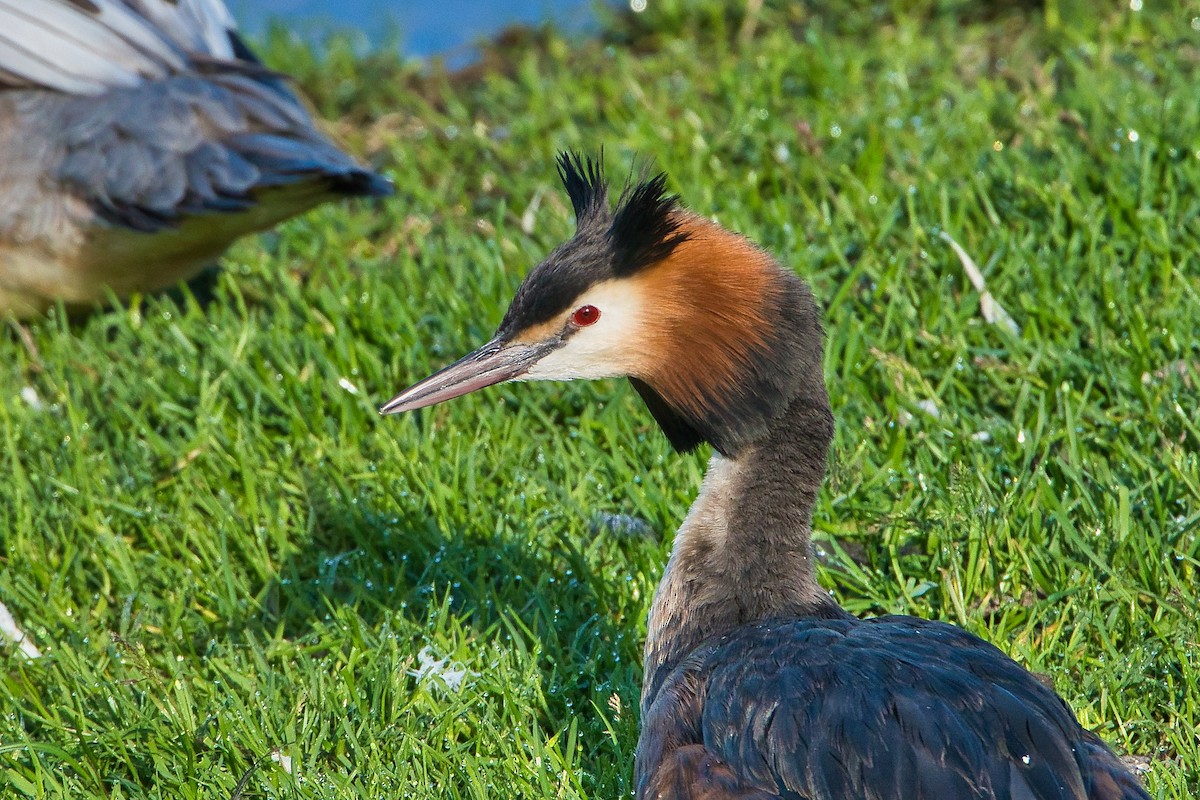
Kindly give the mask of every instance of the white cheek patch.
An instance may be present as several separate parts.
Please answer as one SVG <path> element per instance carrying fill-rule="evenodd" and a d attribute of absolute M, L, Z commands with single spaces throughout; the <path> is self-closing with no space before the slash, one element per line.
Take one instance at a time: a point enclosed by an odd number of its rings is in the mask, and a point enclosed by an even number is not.
<path fill-rule="evenodd" d="M 564 325 L 574 311 L 584 305 L 594 305 L 600 312 L 599 320 L 592 325 L 575 330 L 561 347 L 544 356 L 519 380 L 563 380 L 620 377 L 636 374 L 645 362 L 643 343 L 645 328 L 644 315 L 645 309 L 636 287 L 625 281 L 614 280 L 595 285 L 579 297 L 563 320 Z"/>

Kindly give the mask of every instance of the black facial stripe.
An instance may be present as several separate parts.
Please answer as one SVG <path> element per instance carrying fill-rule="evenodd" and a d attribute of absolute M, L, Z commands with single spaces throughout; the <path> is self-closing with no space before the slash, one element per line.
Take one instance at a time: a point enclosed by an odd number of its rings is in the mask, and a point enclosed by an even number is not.
<path fill-rule="evenodd" d="M 500 327 L 501 332 L 510 334 L 522 329 L 542 324 L 566 312 L 587 289 L 596 283 L 612 278 L 608 248 L 601 235 L 589 228 L 585 228 L 554 251 L 526 277 L 513 299 Z"/>

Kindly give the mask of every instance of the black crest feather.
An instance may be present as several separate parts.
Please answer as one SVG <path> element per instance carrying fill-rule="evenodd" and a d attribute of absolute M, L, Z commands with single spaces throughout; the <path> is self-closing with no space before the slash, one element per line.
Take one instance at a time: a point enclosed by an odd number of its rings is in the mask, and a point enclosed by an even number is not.
<path fill-rule="evenodd" d="M 614 272 L 619 276 L 628 275 L 644 267 L 662 260 L 669 256 L 676 246 L 686 239 L 686 234 L 679 231 L 678 212 L 680 208 L 677 196 L 666 194 L 666 173 L 659 174 L 628 189 L 623 193 L 613 218 L 610 235 L 615 254 Z"/>
<path fill-rule="evenodd" d="M 585 157 L 577 153 L 567 151 L 558 155 L 558 165 L 560 177 L 572 203 L 578 225 L 600 213 L 607 213 L 608 207 L 607 184 L 603 176 L 603 151 L 595 158 Z"/>

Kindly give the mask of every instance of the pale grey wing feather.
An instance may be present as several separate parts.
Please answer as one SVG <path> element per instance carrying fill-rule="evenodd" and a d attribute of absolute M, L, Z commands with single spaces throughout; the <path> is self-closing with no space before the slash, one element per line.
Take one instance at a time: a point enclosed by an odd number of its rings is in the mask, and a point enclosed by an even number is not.
<path fill-rule="evenodd" d="M 184 67 L 186 62 L 181 52 L 165 39 L 143 18 L 116 0 L 101 0 L 92 11 L 62 0 L 0 0 L 0 69 L 13 78 L 8 84 L 25 88 L 43 88 L 78 94 L 99 94 L 114 87 L 131 87 L 148 78 L 161 78 Z"/>
<path fill-rule="evenodd" d="M 0 84 L 11 87 L 51 89 L 72 94 L 99 94 L 112 88 L 128 88 L 150 79 L 161 79 L 189 68 L 191 58 L 202 56 L 207 60 L 232 61 L 236 59 L 230 34 L 237 27 L 221 0 L 90 0 L 86 5 L 64 0 L 0 0 Z"/>
<path fill-rule="evenodd" d="M 192 54 L 203 54 L 209 57 L 224 60 L 233 60 L 235 56 L 229 34 L 236 30 L 236 22 L 222 0 L 124 0 L 124 2 L 151 22 L 157 29 L 185 52 Z"/>
<path fill-rule="evenodd" d="M 0 88 L 53 88 L 58 91 L 71 94 L 97 94 L 109 88 L 92 74 L 78 71 L 79 61 L 76 61 L 76 70 L 66 70 L 62 66 L 25 49 L 5 34 L 0 34 Z M 110 65 L 104 65 L 105 77 L 112 85 L 135 82 L 135 76 L 115 69 Z M 11 31 L 14 26 L 5 25 L 2 11 L 0 11 L 0 25 Z"/>

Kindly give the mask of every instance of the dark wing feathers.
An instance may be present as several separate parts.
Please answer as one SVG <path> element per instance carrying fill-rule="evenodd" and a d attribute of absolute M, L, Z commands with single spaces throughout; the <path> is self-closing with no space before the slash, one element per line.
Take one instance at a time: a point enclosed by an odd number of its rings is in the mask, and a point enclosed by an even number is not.
<path fill-rule="evenodd" d="M 997 649 L 954 626 L 904 617 L 870 620 L 805 620 L 751 625 L 695 652 L 668 680 L 643 721 L 643 744 L 661 738 L 680 746 L 700 745 L 713 760 L 738 777 L 734 788 L 769 792 L 768 796 L 809 800 L 1141 800 L 1148 797 L 1101 742 L 1082 729 L 1061 698 Z M 679 772 L 670 747 L 639 746 L 637 773 L 640 798 L 653 783 L 660 762 Z M 683 696 L 675 688 L 682 679 L 691 689 Z M 693 719 L 701 719 L 697 737 Z"/>
<path fill-rule="evenodd" d="M 44 172 L 35 180 L 56 185 L 84 200 L 106 221 L 144 232 L 177 225 L 185 215 L 246 210 L 260 201 L 259 190 L 302 184 L 312 187 L 312 203 L 331 195 L 389 195 L 391 183 L 362 167 L 318 131 L 306 107 L 277 74 L 267 72 L 233 32 L 233 22 L 221 0 L 99 0 L 94 7 L 65 0 L 0 0 L 0 20 L 35 29 L 34 42 L 48 67 L 59 66 L 63 81 L 29 70 L 22 79 L 4 80 L 22 70 L 24 42 L 0 30 L 0 87 L 7 83 L 9 106 L 0 105 L 0 122 L 39 150 L 28 159 Z"/>
<path fill-rule="evenodd" d="M 257 84 L 244 75 L 170 78 L 134 88 L 109 91 L 102 103 L 90 98 L 45 93 L 24 98 L 23 111 L 27 127 L 40 129 L 40 135 L 70 141 L 55 176 L 62 185 L 86 199 L 107 221 L 140 230 L 152 230 L 176 224 L 183 215 L 244 210 L 254 204 L 258 190 L 305 183 L 313 184 L 315 190 L 352 195 L 378 195 L 390 192 L 390 183 L 362 167 L 318 132 L 293 96 Z"/>
<path fill-rule="evenodd" d="M 1087 761 L 1093 765 L 1093 781 L 1090 789 L 1089 800 L 1128 800 L 1132 798 L 1149 798 L 1139 781 L 1120 759 L 1095 733 L 1085 730 L 1083 748 Z"/>
<path fill-rule="evenodd" d="M 676 800 L 778 800 L 779 795 L 759 789 L 744 786 L 731 768 L 701 745 L 692 745 L 672 750 L 669 761 L 658 774 L 648 796 Z"/>

